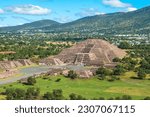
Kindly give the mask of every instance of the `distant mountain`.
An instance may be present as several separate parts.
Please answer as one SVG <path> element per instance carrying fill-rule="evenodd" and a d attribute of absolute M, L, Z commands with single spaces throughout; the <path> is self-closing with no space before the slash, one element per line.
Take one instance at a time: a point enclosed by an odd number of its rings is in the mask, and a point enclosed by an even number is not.
<path fill-rule="evenodd" d="M 82 35 L 83 34 L 96 32 L 106 34 L 121 34 L 119 33 L 125 34 L 138 33 L 145 34 L 150 33 L 150 6 L 137 10 L 138 11 L 126 12 L 121 12 L 108 14 L 92 16 L 87 17 L 68 23 L 62 24 L 54 21 L 48 20 L 43 20 L 35 22 L 13 27 L 0 28 L 0 32 L 4 32 L 11 31 L 16 32 L 21 31 L 34 32 L 38 32 L 39 30 L 43 32 L 53 32 L 57 33 L 64 32 L 77 33 Z"/>
<path fill-rule="evenodd" d="M 61 24 L 55 21 L 49 20 L 39 20 L 41 21 L 36 21 L 31 23 L 27 23 L 22 25 L 15 26 L 5 27 L 0 28 L 0 32 L 9 32 L 7 31 L 13 32 L 18 31 L 31 30 L 41 28 L 47 27 L 47 26 L 51 27 Z"/>

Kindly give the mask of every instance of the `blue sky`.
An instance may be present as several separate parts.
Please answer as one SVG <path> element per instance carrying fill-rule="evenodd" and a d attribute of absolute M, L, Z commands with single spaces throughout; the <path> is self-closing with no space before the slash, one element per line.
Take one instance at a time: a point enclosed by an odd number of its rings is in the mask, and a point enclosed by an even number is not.
<path fill-rule="evenodd" d="M 124 12 L 133 11 L 150 5 L 150 0 L 0 0 L 0 27 L 3 26 L 9 26 L 18 25 L 35 21 L 45 19 L 49 19 L 57 21 L 63 23 L 72 21 L 83 17 L 95 15 L 99 15 L 108 13 L 117 12 Z"/>

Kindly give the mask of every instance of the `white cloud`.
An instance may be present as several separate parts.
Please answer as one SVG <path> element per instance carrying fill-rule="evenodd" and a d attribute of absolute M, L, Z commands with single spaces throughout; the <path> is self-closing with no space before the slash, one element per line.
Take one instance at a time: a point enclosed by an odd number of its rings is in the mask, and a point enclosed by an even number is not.
<path fill-rule="evenodd" d="M 17 6 L 9 7 L 8 10 L 18 14 L 22 14 L 35 15 L 42 15 L 46 14 L 51 13 L 51 10 L 46 8 L 43 8 L 39 6 L 34 6 L 36 5 L 28 4 L 30 5 L 25 5 Z"/>
<path fill-rule="evenodd" d="M 84 9 L 80 12 L 75 14 L 76 16 L 81 17 L 90 16 L 99 15 L 106 14 L 102 12 L 101 13 L 98 9 L 92 8 L 88 8 L 90 9 Z"/>
<path fill-rule="evenodd" d="M 128 7 L 127 10 L 128 12 L 137 10 L 137 8 L 133 7 Z"/>
<path fill-rule="evenodd" d="M 4 10 L 0 9 L 0 14 L 4 13 Z"/>
<path fill-rule="evenodd" d="M 103 0 L 103 4 L 108 5 L 112 7 L 114 7 L 123 8 L 133 6 L 130 4 L 121 2 L 120 0 Z"/>
<path fill-rule="evenodd" d="M 128 12 L 137 10 L 138 9 L 132 6 L 134 5 L 127 3 L 121 2 L 121 0 L 104 0 L 102 1 L 104 5 L 106 5 L 117 8 L 124 8 L 125 12 Z"/>

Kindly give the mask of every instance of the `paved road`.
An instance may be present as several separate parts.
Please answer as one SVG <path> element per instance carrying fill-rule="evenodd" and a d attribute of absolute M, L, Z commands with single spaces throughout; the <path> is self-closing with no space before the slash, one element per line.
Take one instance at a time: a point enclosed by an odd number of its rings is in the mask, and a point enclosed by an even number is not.
<path fill-rule="evenodd" d="M 18 80 L 27 78 L 31 76 L 34 76 L 36 74 L 46 73 L 47 72 L 51 70 L 51 69 L 58 68 L 64 68 L 72 70 L 78 70 L 83 69 L 85 68 L 81 65 L 70 65 L 64 66 L 66 65 L 62 66 L 37 66 L 24 68 L 20 70 L 20 72 L 22 75 L 21 76 L 17 76 L 1 80 L 0 81 L 0 85 L 6 84 L 18 81 Z"/>
<path fill-rule="evenodd" d="M 24 68 L 18 71 L 23 75 L 19 76 L 15 76 L 10 78 L 0 80 L 0 85 L 4 84 L 13 83 L 11 82 L 16 82 L 18 80 L 27 78 L 36 74 L 39 74 L 44 73 L 50 70 L 48 66 L 36 66 L 32 67 Z"/>

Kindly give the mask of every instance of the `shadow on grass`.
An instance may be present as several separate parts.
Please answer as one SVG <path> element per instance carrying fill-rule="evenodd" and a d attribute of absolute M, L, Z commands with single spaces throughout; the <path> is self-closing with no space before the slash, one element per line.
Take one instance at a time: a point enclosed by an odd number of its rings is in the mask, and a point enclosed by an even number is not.
<path fill-rule="evenodd" d="M 141 80 L 145 80 L 143 78 L 135 77 L 129 77 L 132 79 Z"/>

